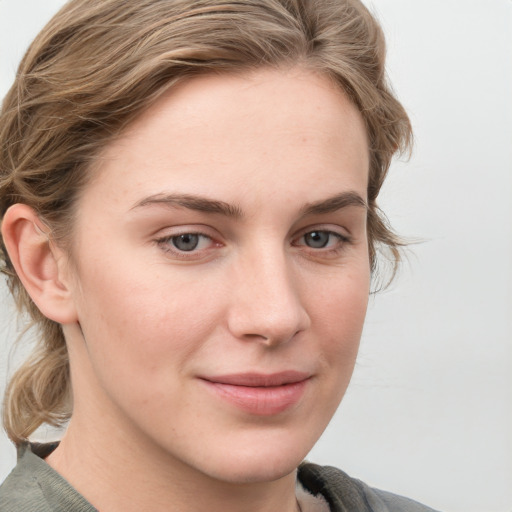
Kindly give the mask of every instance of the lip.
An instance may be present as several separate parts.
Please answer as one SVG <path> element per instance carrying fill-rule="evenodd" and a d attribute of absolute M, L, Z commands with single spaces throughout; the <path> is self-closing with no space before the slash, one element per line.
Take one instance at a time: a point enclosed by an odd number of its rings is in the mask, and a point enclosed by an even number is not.
<path fill-rule="evenodd" d="M 267 416 L 279 414 L 291 408 L 299 402 L 305 391 L 311 375 L 307 373 L 295 371 L 285 371 L 273 374 L 253 373 L 247 373 L 233 374 L 200 378 L 210 390 L 217 396 L 245 412 L 256 415 Z"/>

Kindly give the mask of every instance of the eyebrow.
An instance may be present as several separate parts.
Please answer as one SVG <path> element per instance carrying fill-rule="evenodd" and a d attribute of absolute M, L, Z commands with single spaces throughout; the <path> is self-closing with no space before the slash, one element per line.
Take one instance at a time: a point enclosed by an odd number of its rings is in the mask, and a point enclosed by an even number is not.
<path fill-rule="evenodd" d="M 242 209 L 237 205 L 233 205 L 223 201 L 211 199 L 201 196 L 186 194 L 155 194 L 139 201 L 131 208 L 132 210 L 153 205 L 161 205 L 171 207 L 180 207 L 202 212 L 218 214 L 228 217 L 239 219 L 244 217 Z M 347 191 L 326 199 L 304 205 L 299 212 L 302 217 L 330 213 L 346 208 L 355 206 L 367 209 L 367 205 L 365 201 L 358 193 L 351 191 Z"/>
<path fill-rule="evenodd" d="M 180 207 L 202 212 L 218 214 L 238 219 L 243 217 L 243 213 L 240 207 L 218 200 L 214 200 L 201 196 L 186 194 L 156 194 L 143 199 L 135 204 L 131 209 L 135 209 L 152 205 L 162 205 L 170 207 Z"/>
<path fill-rule="evenodd" d="M 368 210 L 367 202 L 357 193 L 352 191 L 347 191 L 326 199 L 311 203 L 306 204 L 301 210 L 302 216 L 317 215 L 331 213 L 349 207 L 360 207 Z"/>

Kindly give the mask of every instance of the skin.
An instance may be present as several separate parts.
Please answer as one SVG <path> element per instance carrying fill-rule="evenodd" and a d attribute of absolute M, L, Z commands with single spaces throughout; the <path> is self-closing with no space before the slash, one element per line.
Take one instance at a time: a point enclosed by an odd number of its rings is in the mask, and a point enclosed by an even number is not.
<path fill-rule="evenodd" d="M 295 470 L 322 433 L 342 399 L 354 367 L 367 304 L 370 279 L 365 207 L 368 172 L 368 145 L 362 117 L 345 95 L 325 78 L 301 69 L 262 70 L 248 74 L 198 77 L 173 89 L 141 116 L 99 159 L 92 179 L 79 200 L 70 256 L 54 246 L 26 271 L 44 272 L 46 291 L 33 291 L 34 300 L 46 315 L 62 323 L 69 348 L 74 398 L 73 418 L 59 448 L 46 460 L 97 508 L 110 512 L 140 510 L 295 511 Z M 260 414 L 245 410 L 211 390 L 204 378 L 237 373 L 269 374 L 291 370 L 307 375 L 300 397 L 279 413 Z M 36 235 L 37 219 L 20 204 L 6 215 L 5 234 L 16 233 L 20 245 Z M 201 232 L 196 249 L 181 252 L 175 243 L 193 241 L 176 236 Z M 30 276 L 22 279 L 30 290 Z"/>

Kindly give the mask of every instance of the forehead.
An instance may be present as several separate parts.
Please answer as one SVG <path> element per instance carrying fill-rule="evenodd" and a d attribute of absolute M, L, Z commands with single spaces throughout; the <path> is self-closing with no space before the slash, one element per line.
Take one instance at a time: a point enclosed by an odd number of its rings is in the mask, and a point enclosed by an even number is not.
<path fill-rule="evenodd" d="M 204 75 L 181 83 L 167 92 L 126 129 L 124 133 L 108 147 L 100 159 L 96 178 L 122 189 L 131 187 L 131 193 L 158 193 L 161 186 L 174 188 L 193 187 L 197 193 L 225 193 L 230 187 L 247 185 L 243 190 L 234 190 L 235 194 L 245 194 L 263 184 L 277 186 L 282 182 L 292 188 L 295 181 L 314 181 L 319 188 L 332 186 L 333 179 L 343 188 L 353 188 L 365 193 L 368 167 L 368 146 L 364 121 L 357 109 L 329 79 L 301 69 L 280 70 L 263 69 L 243 74 Z"/>

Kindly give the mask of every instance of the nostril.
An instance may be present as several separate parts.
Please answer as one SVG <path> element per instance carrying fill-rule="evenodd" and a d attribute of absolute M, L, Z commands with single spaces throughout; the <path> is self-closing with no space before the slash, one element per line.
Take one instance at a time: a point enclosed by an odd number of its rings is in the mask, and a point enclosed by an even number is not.
<path fill-rule="evenodd" d="M 285 328 L 277 331 L 277 329 L 272 332 L 269 332 L 265 334 L 249 333 L 241 335 L 241 339 L 247 341 L 260 343 L 262 345 L 270 347 L 284 344 L 294 339 L 301 331 L 300 329 L 295 331 L 291 331 Z"/>
<path fill-rule="evenodd" d="M 244 335 L 244 337 L 248 339 L 255 339 L 255 340 L 259 339 L 263 340 L 267 340 L 270 339 L 266 336 L 261 334 L 252 333 L 249 333 Z"/>

